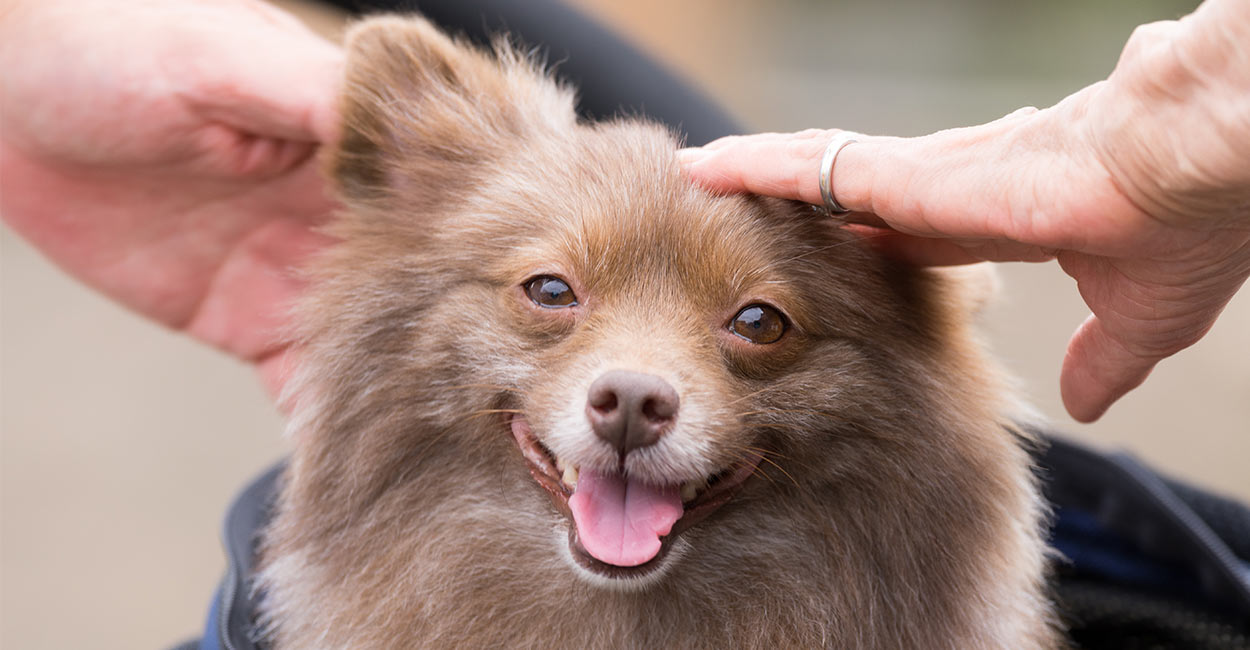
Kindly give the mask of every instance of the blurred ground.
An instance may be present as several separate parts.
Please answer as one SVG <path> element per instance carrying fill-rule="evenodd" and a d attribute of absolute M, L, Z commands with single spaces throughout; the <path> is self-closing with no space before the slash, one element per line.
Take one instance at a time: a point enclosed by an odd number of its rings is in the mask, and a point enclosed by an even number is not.
<path fill-rule="evenodd" d="M 7 231 L 0 231 L 0 463 L 3 518 L 0 531 L 0 648 L 158 648 L 198 632 L 222 564 L 216 526 L 232 493 L 251 475 L 283 453 L 281 422 L 247 368 L 127 313 L 67 278 Z M 784 130 L 834 125 L 866 132 L 908 135 L 992 119 L 1027 104 L 1044 106 L 1108 73 L 1133 25 L 1187 12 L 1187 2 L 1112 0 L 1098 3 L 889 0 L 884 2 L 673 0 L 577 1 L 703 85 L 755 130 Z M 1087 314 L 1071 283 L 1055 266 L 1004 266 L 1005 294 L 987 317 L 990 339 L 1042 410 L 1071 434 L 1094 444 L 1128 447 L 1174 475 L 1250 501 L 1250 358 L 1244 353 L 1250 324 L 1250 294 L 1238 297 L 1208 337 L 1193 349 L 1161 365 L 1152 378 L 1094 426 L 1077 426 L 1064 416 L 1057 393 L 1058 370 L 1067 336 Z M 318 23 L 332 32 L 336 24 L 322 16 Z"/>

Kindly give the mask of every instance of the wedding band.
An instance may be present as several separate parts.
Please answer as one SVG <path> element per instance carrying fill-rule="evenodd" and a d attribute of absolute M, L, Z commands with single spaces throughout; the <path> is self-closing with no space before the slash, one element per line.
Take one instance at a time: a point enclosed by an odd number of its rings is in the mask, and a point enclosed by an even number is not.
<path fill-rule="evenodd" d="M 858 141 L 859 134 L 848 131 L 842 131 L 833 137 L 824 152 L 819 171 L 819 185 L 825 209 L 830 216 L 849 212 L 851 211 L 838 203 L 834 196 L 833 189 L 833 168 L 837 157 L 841 150 L 850 144 Z"/>

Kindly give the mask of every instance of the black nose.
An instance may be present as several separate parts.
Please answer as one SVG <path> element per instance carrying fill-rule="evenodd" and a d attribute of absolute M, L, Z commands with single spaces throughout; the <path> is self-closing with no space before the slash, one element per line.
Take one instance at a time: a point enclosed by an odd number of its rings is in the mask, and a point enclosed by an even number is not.
<path fill-rule="evenodd" d="M 654 444 L 670 429 L 675 421 L 679 405 L 678 395 L 671 385 L 659 377 L 648 374 L 612 369 L 593 382 L 588 392 L 586 412 L 595 434 L 618 450 L 622 458 L 633 450 Z"/>

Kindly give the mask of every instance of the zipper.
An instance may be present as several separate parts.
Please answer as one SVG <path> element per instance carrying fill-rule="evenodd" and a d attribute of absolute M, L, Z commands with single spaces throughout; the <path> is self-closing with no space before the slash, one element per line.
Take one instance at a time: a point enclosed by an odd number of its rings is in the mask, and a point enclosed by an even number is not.
<path fill-rule="evenodd" d="M 237 570 L 232 559 L 227 564 L 227 572 L 219 591 L 220 597 L 218 610 L 219 614 L 217 623 L 218 627 L 218 636 L 224 650 L 239 650 L 234 644 L 230 634 L 230 621 L 232 617 L 232 608 L 236 589 L 237 577 Z"/>

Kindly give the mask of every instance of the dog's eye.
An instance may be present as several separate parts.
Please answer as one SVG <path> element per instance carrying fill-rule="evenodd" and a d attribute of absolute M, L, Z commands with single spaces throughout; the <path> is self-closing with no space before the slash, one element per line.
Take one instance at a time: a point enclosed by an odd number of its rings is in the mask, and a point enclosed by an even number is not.
<path fill-rule="evenodd" d="M 563 280 L 552 276 L 539 276 L 527 281 L 524 286 L 526 293 L 535 304 L 545 308 L 562 308 L 575 306 L 578 304 L 577 299 L 573 292 Z"/>
<path fill-rule="evenodd" d="M 742 309 L 729 324 L 730 331 L 741 338 L 756 344 L 767 344 L 775 342 L 781 338 L 785 331 L 787 326 L 783 316 L 773 307 L 761 304 L 753 304 Z"/>

